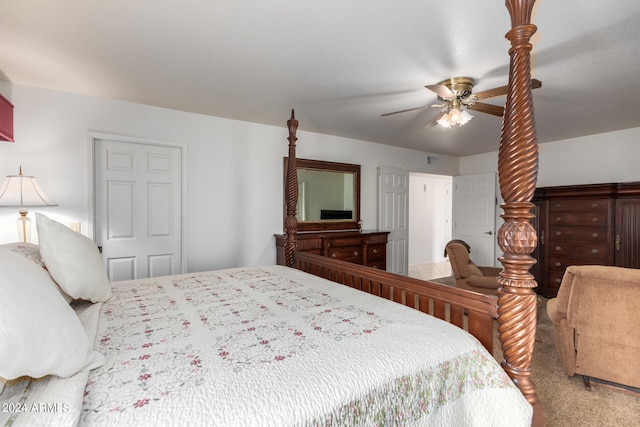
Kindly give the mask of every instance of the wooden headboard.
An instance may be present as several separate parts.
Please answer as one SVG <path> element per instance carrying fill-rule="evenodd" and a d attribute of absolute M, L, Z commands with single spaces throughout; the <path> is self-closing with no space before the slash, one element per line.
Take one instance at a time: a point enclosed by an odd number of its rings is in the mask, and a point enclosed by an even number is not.
<path fill-rule="evenodd" d="M 531 201 L 536 186 L 538 165 L 538 146 L 535 127 L 531 85 L 530 40 L 537 27 L 530 23 L 535 0 L 506 0 L 506 6 L 511 17 L 511 30 L 505 35 L 512 45 L 509 50 L 510 62 L 508 90 L 499 149 L 498 171 L 501 194 L 504 200 L 502 217 L 504 221 L 497 234 L 498 244 L 504 254 L 499 258 L 504 268 L 498 279 L 501 286 L 498 299 L 498 313 L 499 335 L 504 356 L 502 366 L 532 406 L 539 402 L 536 387 L 531 378 L 530 368 L 536 328 L 536 309 L 537 297 L 533 289 L 537 284 L 529 270 L 537 261 L 531 256 L 537 244 L 537 234 L 531 223 L 533 205 Z M 287 123 L 289 134 L 289 157 L 286 186 L 285 241 L 285 264 L 293 268 L 297 229 L 296 208 L 298 193 L 295 146 L 298 124 L 293 111 Z"/>

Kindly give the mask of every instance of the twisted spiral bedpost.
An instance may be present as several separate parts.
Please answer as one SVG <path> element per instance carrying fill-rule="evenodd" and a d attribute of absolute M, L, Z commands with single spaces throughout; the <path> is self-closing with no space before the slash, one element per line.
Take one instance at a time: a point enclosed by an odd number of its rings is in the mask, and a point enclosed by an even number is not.
<path fill-rule="evenodd" d="M 284 247 L 285 266 L 294 267 L 294 253 L 297 243 L 296 235 L 297 233 L 297 221 L 296 214 L 298 195 L 298 187 L 296 157 L 296 142 L 297 140 L 296 133 L 298 126 L 298 120 L 295 119 L 293 108 L 291 112 L 291 117 L 287 122 L 287 126 L 289 130 L 289 138 L 288 164 L 286 178 L 285 200 L 286 206 L 285 225 L 284 223 L 286 237 Z"/>
<path fill-rule="evenodd" d="M 501 285 L 498 302 L 498 313 L 499 331 L 504 357 L 502 366 L 532 406 L 538 402 L 536 387 L 531 378 L 530 368 L 536 328 L 536 308 L 537 298 L 533 289 L 538 285 L 529 271 L 536 261 L 531 255 L 537 244 L 537 234 L 530 221 L 534 217 L 531 200 L 536 186 L 538 163 L 538 148 L 535 127 L 531 86 L 530 38 L 536 32 L 536 26 L 530 23 L 534 0 L 506 0 L 506 5 L 511 17 L 512 28 L 505 36 L 511 43 L 509 81 L 498 159 L 498 169 L 500 189 L 504 201 L 502 217 L 504 221 L 498 232 L 498 243 L 504 254 L 500 259 L 504 267 L 498 280 Z"/>

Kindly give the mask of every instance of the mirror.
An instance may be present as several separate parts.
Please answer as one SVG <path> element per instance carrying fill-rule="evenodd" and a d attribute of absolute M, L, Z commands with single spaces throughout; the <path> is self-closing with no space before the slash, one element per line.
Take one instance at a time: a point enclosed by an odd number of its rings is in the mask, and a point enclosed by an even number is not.
<path fill-rule="evenodd" d="M 360 165 L 303 159 L 296 159 L 298 183 L 298 200 L 297 209 L 298 231 L 350 230 L 359 229 L 360 215 Z M 284 158 L 285 184 L 288 158 Z"/>

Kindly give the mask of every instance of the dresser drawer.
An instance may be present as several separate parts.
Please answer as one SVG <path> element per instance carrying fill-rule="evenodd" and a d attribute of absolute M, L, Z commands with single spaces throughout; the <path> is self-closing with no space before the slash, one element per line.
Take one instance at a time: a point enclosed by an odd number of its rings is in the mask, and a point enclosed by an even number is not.
<path fill-rule="evenodd" d="M 364 243 L 364 239 L 361 237 L 346 238 L 326 238 L 325 244 L 328 244 L 330 248 L 336 247 L 349 246 L 359 246 Z"/>
<path fill-rule="evenodd" d="M 609 206 L 609 200 L 605 199 L 582 200 L 578 199 L 579 200 L 551 200 L 549 203 L 549 213 L 568 212 L 572 211 L 579 212 L 602 213 L 607 213 Z"/>
<path fill-rule="evenodd" d="M 386 268 L 386 261 L 384 260 L 380 260 L 376 261 L 368 261 L 366 265 L 375 269 L 385 270 Z"/>
<path fill-rule="evenodd" d="M 607 262 L 608 249 L 608 245 L 599 243 L 588 244 L 576 242 L 550 242 L 548 248 L 549 257 L 560 257 L 575 258 L 593 260 L 601 260 L 603 264 Z"/>
<path fill-rule="evenodd" d="M 554 256 L 548 258 L 548 264 L 547 266 L 549 271 L 558 272 L 564 272 L 566 268 L 572 265 L 599 265 L 604 264 L 604 261 L 600 263 L 600 260 L 591 260 L 581 259 L 562 257 L 552 257 Z"/>
<path fill-rule="evenodd" d="M 304 237 L 305 238 L 299 237 L 296 239 L 297 243 L 297 249 L 303 251 L 313 251 L 314 253 L 318 253 L 318 251 L 321 251 L 322 245 L 322 240 L 320 237 L 314 238 L 308 238 Z M 284 246 L 284 240 L 282 244 Z"/>
<path fill-rule="evenodd" d="M 354 263 L 362 264 L 363 255 L 362 252 L 362 246 L 340 246 L 336 247 L 332 247 L 329 249 L 328 256 L 332 258 Z"/>
<path fill-rule="evenodd" d="M 556 212 L 549 214 L 549 223 L 550 227 L 561 226 L 571 226 L 594 227 L 606 227 L 609 219 L 607 212 L 591 213 L 593 212 Z"/>
<path fill-rule="evenodd" d="M 603 227 L 594 227 L 584 228 L 565 226 L 563 227 L 554 227 L 549 233 L 548 239 L 550 242 L 565 241 L 591 242 L 596 243 L 607 243 L 607 228 Z"/>
<path fill-rule="evenodd" d="M 368 237 L 368 241 L 370 245 L 378 244 L 382 244 L 386 245 L 388 241 L 388 233 L 381 233 L 379 234 L 375 234 L 371 235 Z"/>
<path fill-rule="evenodd" d="M 370 245 L 367 249 L 367 257 L 368 263 L 375 260 L 384 259 L 386 258 L 386 245 Z"/>
<path fill-rule="evenodd" d="M 547 285 L 550 290 L 552 290 L 551 295 L 556 296 L 558 290 L 560 286 L 564 273 L 565 272 L 551 272 L 551 270 L 548 274 L 548 280 Z"/>

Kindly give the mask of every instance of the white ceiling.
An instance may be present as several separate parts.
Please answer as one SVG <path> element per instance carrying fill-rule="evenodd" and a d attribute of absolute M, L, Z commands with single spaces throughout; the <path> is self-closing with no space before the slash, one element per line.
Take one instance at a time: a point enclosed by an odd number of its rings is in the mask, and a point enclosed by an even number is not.
<path fill-rule="evenodd" d="M 385 117 L 380 114 L 436 103 L 436 95 L 423 87 L 453 76 L 468 76 L 477 80 L 475 92 L 507 84 L 509 42 L 503 37 L 510 28 L 510 19 L 503 0 L 308 0 L 110 0 L 101 2 L 82 0 L 23 0 L 1 2 L 0 11 L 0 78 L 11 82 L 284 127 L 291 108 L 295 108 L 301 130 L 331 134 L 443 154 L 467 155 L 498 150 L 501 118 L 473 111 L 474 119 L 462 128 L 423 127 L 438 110 L 427 109 Z M 532 21 L 539 28 L 534 40 L 532 77 L 542 80 L 544 86 L 533 93 L 539 143 L 640 126 L 636 100 L 640 94 L 640 3 L 636 0 L 538 0 Z M 504 105 L 504 96 L 489 101 Z"/>

